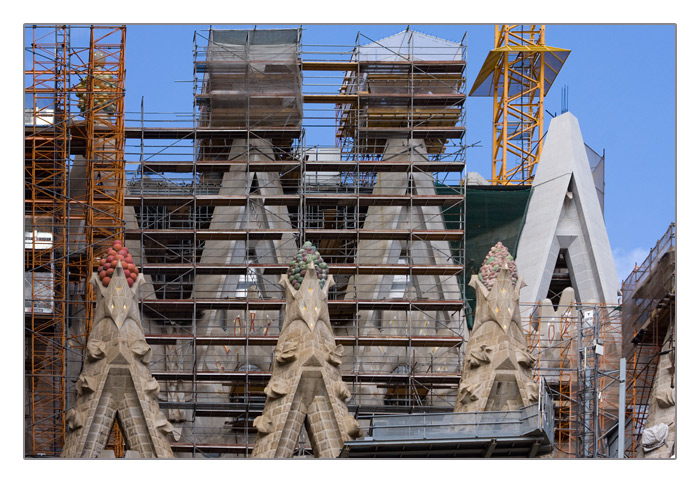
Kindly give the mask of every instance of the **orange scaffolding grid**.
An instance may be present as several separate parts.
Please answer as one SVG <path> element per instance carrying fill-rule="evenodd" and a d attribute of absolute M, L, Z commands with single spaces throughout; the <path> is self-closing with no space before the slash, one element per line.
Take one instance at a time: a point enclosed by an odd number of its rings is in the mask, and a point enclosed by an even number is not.
<path fill-rule="evenodd" d="M 65 322 L 67 314 L 67 265 L 65 256 L 67 241 L 67 164 L 69 139 L 66 117 L 69 108 L 66 88 L 68 81 L 68 33 L 66 27 L 42 28 L 34 27 L 31 31 L 31 46 L 28 50 L 31 60 L 31 70 L 25 70 L 25 92 L 30 100 L 25 107 L 25 326 L 27 336 L 26 383 L 30 389 L 26 408 L 28 425 L 25 448 L 28 454 L 40 456 L 58 456 L 64 440 L 65 382 L 66 369 L 65 350 Z"/>
<path fill-rule="evenodd" d="M 91 325 L 94 299 L 88 279 L 110 239 L 123 233 L 124 163 L 124 53 L 126 28 L 122 26 L 72 26 L 35 25 L 27 27 L 25 69 L 25 290 L 26 370 L 28 393 L 25 455 L 34 456 L 59 456 L 65 436 L 65 411 L 71 396 L 69 358 L 79 364 Z M 89 43 L 85 46 L 75 47 L 71 42 L 71 29 L 80 29 L 74 44 Z M 81 34 L 89 27 L 89 42 Z"/>
<path fill-rule="evenodd" d="M 113 241 L 121 236 L 124 230 L 124 196 L 125 174 L 124 152 L 125 140 L 124 109 L 125 79 L 125 47 L 126 27 L 91 26 L 87 62 L 77 67 L 85 76 L 76 89 L 84 116 L 84 124 L 81 130 L 85 132 L 86 184 L 86 250 L 83 276 L 88 279 Z M 86 283 L 86 338 L 91 329 L 93 304 L 95 297 L 92 285 Z"/>
<path fill-rule="evenodd" d="M 539 303 L 536 307 L 522 306 L 521 310 L 529 349 L 536 359 L 535 374 L 536 379 L 544 377 L 553 396 L 555 413 L 555 450 L 554 457 L 563 458 L 608 456 L 606 433 L 614 427 L 618 419 L 618 382 L 621 330 L 620 312 L 617 307 L 603 304 L 573 304 L 568 307 L 560 307 L 556 315 L 543 313 L 542 307 Z M 595 410 L 584 418 L 583 405 L 591 402 L 585 393 L 591 384 L 596 388 Z M 600 343 L 602 354 L 590 356 L 587 361 L 580 357 L 584 350 L 590 352 L 591 344 Z M 582 311 L 593 311 L 596 326 L 584 327 Z M 588 380 L 588 386 L 584 384 L 581 376 L 587 369 L 595 369 Z M 590 362 L 597 359 L 595 366 Z"/>

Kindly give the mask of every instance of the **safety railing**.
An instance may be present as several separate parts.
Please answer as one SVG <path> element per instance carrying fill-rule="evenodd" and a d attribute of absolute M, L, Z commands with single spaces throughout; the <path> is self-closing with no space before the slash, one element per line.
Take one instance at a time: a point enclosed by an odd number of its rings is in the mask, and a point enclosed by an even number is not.
<path fill-rule="evenodd" d="M 554 439 L 554 417 L 553 400 L 542 380 L 540 384 L 539 401 L 535 404 L 511 411 L 492 411 L 461 413 L 431 413 L 421 414 L 374 416 L 369 419 L 369 437 L 376 441 L 457 439 L 483 439 L 524 437 L 538 431 L 545 435 L 549 443 Z"/>

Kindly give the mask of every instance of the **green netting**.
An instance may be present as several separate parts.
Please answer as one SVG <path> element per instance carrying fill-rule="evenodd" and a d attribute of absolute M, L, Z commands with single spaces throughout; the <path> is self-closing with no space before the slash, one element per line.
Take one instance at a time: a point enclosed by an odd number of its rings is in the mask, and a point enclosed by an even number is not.
<path fill-rule="evenodd" d="M 489 186 L 468 186 L 466 192 L 466 227 L 465 231 L 466 255 L 463 288 L 467 305 L 468 315 L 467 319 L 469 330 L 473 328 L 473 316 L 468 309 L 476 307 L 475 293 L 473 288 L 467 286 L 472 274 L 477 273 L 485 257 L 493 245 L 500 241 L 506 246 L 513 257 L 517 257 L 518 242 L 524 221 L 531 190 L 529 186 Z"/>
<path fill-rule="evenodd" d="M 466 216 L 465 239 L 458 242 L 450 242 L 453 257 L 456 263 L 462 263 L 462 248 L 466 245 L 466 255 L 464 276 L 459 279 L 464 299 L 467 304 L 467 321 L 470 331 L 473 326 L 473 310 L 476 305 L 474 290 L 467 285 L 472 275 L 477 273 L 486 255 L 494 244 L 500 241 L 506 246 L 513 257 L 517 256 L 518 242 L 524 221 L 531 190 L 530 186 L 485 186 L 467 186 L 466 191 Z M 445 229 L 461 229 L 465 206 L 454 206 L 444 210 Z M 462 187 L 446 185 L 435 183 L 436 195 L 460 194 Z"/>

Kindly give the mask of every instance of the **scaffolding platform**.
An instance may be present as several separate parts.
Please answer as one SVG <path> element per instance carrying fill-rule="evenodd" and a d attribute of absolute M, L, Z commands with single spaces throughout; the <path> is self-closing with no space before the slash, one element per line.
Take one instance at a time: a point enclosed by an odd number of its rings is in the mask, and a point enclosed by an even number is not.
<path fill-rule="evenodd" d="M 340 457 L 361 458 L 473 457 L 478 458 L 532 457 L 551 452 L 554 439 L 554 410 L 552 396 L 546 391 L 542 380 L 539 402 L 515 411 L 497 411 L 462 413 L 442 413 L 374 416 L 369 419 L 369 436 L 353 441 L 346 442 Z"/>

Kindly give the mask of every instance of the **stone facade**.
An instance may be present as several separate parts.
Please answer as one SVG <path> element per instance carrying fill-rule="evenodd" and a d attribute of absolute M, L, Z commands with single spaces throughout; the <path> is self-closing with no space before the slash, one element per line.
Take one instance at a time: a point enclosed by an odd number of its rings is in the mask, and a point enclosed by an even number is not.
<path fill-rule="evenodd" d="M 396 293 L 394 287 L 395 275 L 358 274 L 350 277 L 346 299 L 359 299 L 452 300 L 461 298 L 461 291 L 456 276 L 430 275 L 411 275 L 402 293 Z M 460 334 L 460 313 L 445 311 L 424 311 L 412 314 L 398 310 L 360 310 L 357 320 L 360 335 L 404 336 L 409 333 L 416 336 L 452 336 Z M 434 348 L 414 347 L 369 346 L 361 348 L 362 371 L 391 373 L 412 366 L 418 371 L 455 372 L 459 370 L 458 363 L 459 357 L 457 348 Z M 454 265 L 448 241 L 359 240 L 356 259 L 364 264 Z M 369 206 L 363 228 L 367 230 L 407 229 L 422 230 L 444 230 L 446 226 L 441 206 Z M 372 193 L 376 195 L 391 195 L 402 196 L 412 193 L 416 196 L 433 196 L 437 194 L 432 174 L 416 170 L 406 174 L 383 172 L 377 174 Z M 426 163 L 429 158 L 424 140 L 389 138 L 382 158 L 394 162 Z M 360 387 L 355 402 L 362 405 L 383 405 L 387 396 L 387 387 L 364 383 Z M 453 389 L 433 389 L 433 405 L 448 407 L 455 394 Z M 339 325 L 335 329 L 338 335 L 355 335 L 355 327 Z M 345 369 L 352 370 L 352 364 Z"/>
<path fill-rule="evenodd" d="M 676 428 L 676 377 L 675 342 L 673 337 L 674 327 L 671 325 L 665 338 L 658 364 L 654 384 L 649 402 L 649 413 L 642 438 L 643 447 L 639 449 L 644 458 L 669 458 L 675 456 Z"/>
<path fill-rule="evenodd" d="M 538 328 L 540 343 L 540 358 L 539 365 L 540 371 L 547 379 L 551 383 L 558 379 L 562 368 L 568 368 L 570 360 L 573 356 L 569 353 L 571 349 L 562 331 L 569 331 L 568 337 L 573 337 L 577 329 L 577 315 L 574 289 L 568 286 L 562 293 L 556 310 L 550 299 L 545 299 L 540 303 L 539 324 Z"/>
<path fill-rule="evenodd" d="M 66 458 L 96 458 L 101 457 L 116 417 L 124 436 L 129 457 L 154 458 L 172 458 L 173 454 L 167 436 L 173 428 L 159 408 L 157 397 L 160 389 L 158 381 L 153 378 L 149 368 L 152 352 L 150 346 L 146 343 L 140 322 L 138 306 L 135 296 L 138 286 L 145 282 L 141 273 L 130 288 L 121 263 L 119 262 L 108 285 L 104 287 L 95 273 L 90 281 L 96 287 L 97 301 L 93 328 L 89 336 L 83 369 L 76 384 L 77 392 L 77 404 L 67 412 L 68 430 L 62 456 Z"/>
<path fill-rule="evenodd" d="M 514 264 L 504 262 L 508 252 L 499 242 L 494 248 L 503 249 L 503 262 L 499 264 L 499 269 L 491 272 L 490 279 L 482 281 L 479 275 L 473 275 L 469 283 L 476 291 L 477 303 L 474 326 L 467 344 L 464 363 L 454 412 L 499 411 L 517 410 L 534 403 L 539 399 L 538 387 L 532 377 L 532 370 L 535 360 L 528 351 L 520 321 L 519 304 L 520 290 L 525 284 L 522 278 L 516 278 Z"/>
<path fill-rule="evenodd" d="M 258 434 L 253 453 L 253 458 L 270 458 L 291 457 L 297 445 L 302 428 L 306 428 L 315 457 L 332 458 L 339 456 L 344 441 L 356 438 L 361 432 L 358 422 L 349 414 L 345 403 L 351 393 L 342 379 L 340 369 L 344 346 L 336 345 L 328 312 L 327 297 L 329 288 L 334 285 L 333 276 L 329 275 L 322 290 L 312 262 L 297 291 L 286 275 L 281 276 L 281 285 L 286 288 L 286 308 L 284 324 L 276 347 L 271 379 L 265 389 L 267 399 L 263 413 L 253 421 Z"/>

